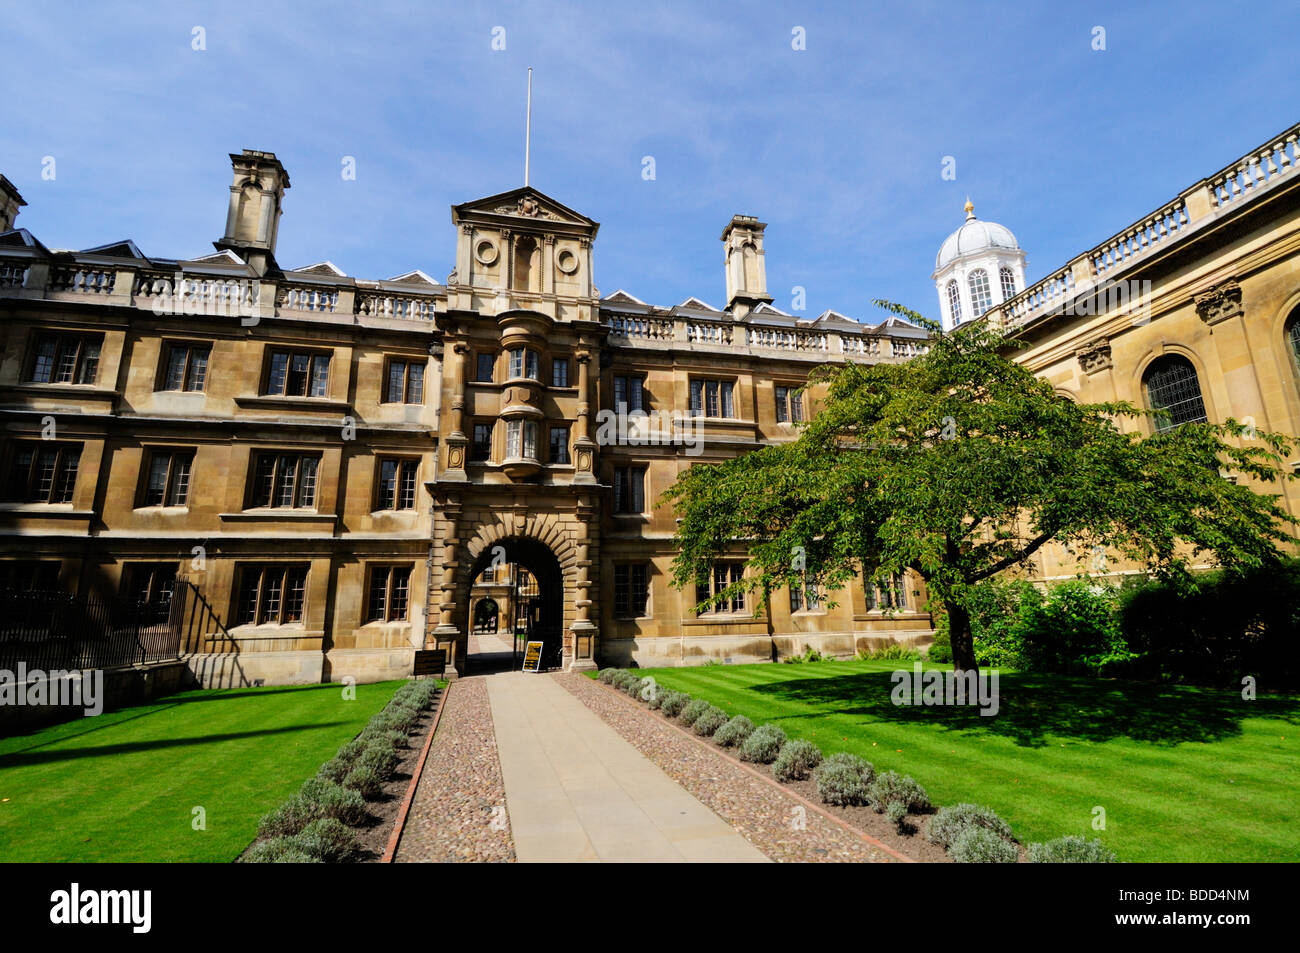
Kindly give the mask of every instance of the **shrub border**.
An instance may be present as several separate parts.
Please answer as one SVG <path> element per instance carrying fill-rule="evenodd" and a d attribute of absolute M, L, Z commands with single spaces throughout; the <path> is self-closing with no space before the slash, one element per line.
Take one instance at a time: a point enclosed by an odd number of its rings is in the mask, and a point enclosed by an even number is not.
<path fill-rule="evenodd" d="M 668 727 L 695 743 L 725 758 L 754 777 L 775 788 L 873 847 L 886 853 L 899 862 L 908 863 L 918 863 L 916 859 L 902 853 L 831 813 L 822 806 L 806 798 L 788 786 L 777 781 L 767 773 L 759 771 L 729 754 L 726 749 L 710 743 L 709 739 L 698 736 L 673 723 L 674 719 L 659 719 Z M 637 702 L 606 683 L 612 694 L 623 697 L 632 703 Z"/>
<path fill-rule="evenodd" d="M 408 819 L 409 812 L 429 754 L 433 740 L 439 725 L 446 698 L 455 682 L 451 681 L 439 694 L 439 701 L 429 728 L 426 740 L 404 799 L 395 818 L 394 826 L 384 853 L 379 862 L 386 864 L 394 863 L 397 850 Z"/>

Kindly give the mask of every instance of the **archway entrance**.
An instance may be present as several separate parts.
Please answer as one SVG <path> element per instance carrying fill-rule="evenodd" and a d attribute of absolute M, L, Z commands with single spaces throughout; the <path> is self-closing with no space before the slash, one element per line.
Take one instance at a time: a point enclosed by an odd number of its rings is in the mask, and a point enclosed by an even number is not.
<path fill-rule="evenodd" d="M 485 548 L 475 561 L 471 570 L 468 603 L 474 610 L 466 613 L 470 637 L 466 675 L 521 667 L 527 641 L 543 641 L 542 665 L 544 669 L 560 667 L 562 663 L 564 582 L 559 560 L 547 546 L 535 540 L 517 537 L 499 541 Z M 488 613 L 496 620 L 495 631 L 489 632 Z"/>

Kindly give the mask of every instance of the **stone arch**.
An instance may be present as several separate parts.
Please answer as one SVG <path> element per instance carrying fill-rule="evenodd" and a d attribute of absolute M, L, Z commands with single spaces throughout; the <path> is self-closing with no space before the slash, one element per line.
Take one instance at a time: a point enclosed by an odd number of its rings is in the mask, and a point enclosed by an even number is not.
<path fill-rule="evenodd" d="M 1214 422 L 1220 419 L 1216 411 L 1212 384 L 1214 380 L 1209 375 L 1207 366 L 1198 353 L 1185 345 L 1162 342 L 1145 353 L 1135 364 L 1130 384 L 1131 392 L 1135 397 L 1130 401 L 1143 409 L 1149 409 L 1145 384 L 1147 373 L 1154 363 L 1164 357 L 1173 356 L 1181 357 L 1190 362 L 1197 375 L 1203 402 L 1208 420 Z M 1149 418 L 1144 418 L 1136 423 L 1148 437 L 1155 432 L 1154 422 Z"/>
<path fill-rule="evenodd" d="M 456 659 L 467 658 L 469 629 L 472 622 L 470 599 L 474 579 L 489 561 L 493 546 L 503 546 L 507 561 L 517 561 L 536 575 L 541 571 L 545 576 L 546 566 L 535 567 L 529 563 L 546 562 L 543 551 L 553 559 L 557 575 L 556 585 L 560 586 L 558 623 L 561 627 L 561 635 L 566 646 L 578 615 L 577 596 L 579 572 L 578 555 L 572 528 L 566 525 L 560 515 L 551 513 L 518 517 L 508 511 L 472 511 L 465 514 L 467 541 L 459 549 L 453 619 L 457 632 Z M 476 518 L 480 521 L 470 536 L 468 527 L 473 526 Z"/>

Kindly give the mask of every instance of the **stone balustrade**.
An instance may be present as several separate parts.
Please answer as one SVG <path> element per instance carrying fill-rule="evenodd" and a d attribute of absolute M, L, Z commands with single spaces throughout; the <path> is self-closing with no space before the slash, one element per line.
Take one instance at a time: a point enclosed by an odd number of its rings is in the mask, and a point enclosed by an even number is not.
<path fill-rule="evenodd" d="M 114 290 L 116 274 L 114 270 L 98 266 L 68 265 L 59 264 L 50 268 L 48 290 L 56 292 L 69 292 L 89 294 L 111 294 Z"/>
<path fill-rule="evenodd" d="M 1115 280 L 1131 266 L 1143 261 L 1153 250 L 1166 248 L 1215 216 L 1232 211 L 1286 177 L 1293 177 L 1300 160 L 1300 124 L 1295 125 L 1212 175 L 1190 187 L 1156 211 L 1109 238 L 990 311 L 984 316 L 1008 332 L 1065 307 L 1086 292 L 1094 291 Z"/>
<path fill-rule="evenodd" d="M 403 296 L 387 294 L 363 294 L 358 296 L 357 313 L 362 315 L 401 319 L 431 321 L 435 312 L 435 303 L 433 298 L 427 297 Z"/>

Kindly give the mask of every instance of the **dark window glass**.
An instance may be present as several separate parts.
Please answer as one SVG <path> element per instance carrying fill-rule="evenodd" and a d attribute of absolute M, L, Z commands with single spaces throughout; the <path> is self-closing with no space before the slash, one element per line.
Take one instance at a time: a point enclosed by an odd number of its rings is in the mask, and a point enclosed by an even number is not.
<path fill-rule="evenodd" d="M 474 428 L 474 435 L 470 450 L 470 462 L 485 462 L 489 460 L 491 455 L 492 425 L 484 423 L 475 423 Z"/>
<path fill-rule="evenodd" d="M 30 361 L 29 382 L 37 383 L 95 384 L 103 338 L 96 336 L 69 334 L 47 334 L 38 337 Z"/>
<path fill-rule="evenodd" d="M 1150 408 L 1159 414 L 1154 418 L 1157 432 L 1163 432 L 1188 423 L 1206 422 L 1207 417 L 1197 374 L 1191 362 L 1178 355 L 1168 355 L 1155 361 L 1144 375 L 1144 383 Z"/>
<path fill-rule="evenodd" d="M 629 413 L 642 411 L 646 410 L 643 379 L 639 377 L 623 376 L 615 376 L 614 381 L 614 396 L 615 412 Z"/>
<path fill-rule="evenodd" d="M 314 506 L 319 457 L 298 454 L 285 454 L 263 453 L 258 455 L 255 466 L 252 491 L 252 506 L 259 507 L 309 508 Z"/>
<path fill-rule="evenodd" d="M 264 566 L 246 565 L 240 567 L 240 584 L 236 603 L 235 616 L 237 624 L 277 625 L 303 622 L 304 615 L 307 567 L 276 565 Z"/>
<path fill-rule="evenodd" d="M 410 567 L 376 567 L 371 569 L 371 577 L 367 603 L 367 621 L 404 621 L 407 617 L 409 598 L 409 582 L 411 571 Z"/>
<path fill-rule="evenodd" d="M 144 506 L 186 506 L 191 474 L 193 450 L 181 451 L 155 451 L 150 455 L 148 472 L 143 497 Z"/>
<path fill-rule="evenodd" d="M 620 467 L 615 469 L 614 494 L 614 513 L 640 514 L 644 512 L 644 468 L 634 467 Z"/>
<path fill-rule="evenodd" d="M 495 354 L 479 353 L 477 356 L 476 381 L 481 382 L 492 382 L 494 375 Z"/>
<path fill-rule="evenodd" d="M 272 351 L 265 392 L 269 395 L 327 397 L 330 355 L 300 352 Z"/>
<path fill-rule="evenodd" d="M 694 379 L 690 383 L 690 415 L 716 418 L 733 418 L 733 382 L 727 381 Z"/>
<path fill-rule="evenodd" d="M 423 394 L 424 364 L 405 361 L 393 360 L 389 362 L 385 389 L 384 402 L 422 404 Z"/>
<path fill-rule="evenodd" d="M 566 358 L 557 358 L 552 361 L 552 378 L 551 385 L 554 387 L 569 387 L 569 360 Z"/>
<path fill-rule="evenodd" d="M 414 508 L 416 497 L 416 474 L 418 461 L 409 459 L 381 459 L 378 492 L 377 509 L 397 509 L 402 510 Z"/>
<path fill-rule="evenodd" d="M 173 344 L 168 347 L 167 365 L 162 390 L 201 392 L 205 389 L 207 369 L 210 355 L 211 346 L 204 344 Z"/>
<path fill-rule="evenodd" d="M 570 464 L 569 447 L 569 427 L 551 427 L 549 436 L 550 456 L 550 462 L 557 464 Z"/>
<path fill-rule="evenodd" d="M 16 444 L 12 452 L 8 485 L 8 499 L 13 502 L 52 503 L 59 504 L 72 502 L 81 451 L 80 445 L 42 443 L 38 445 L 27 443 Z"/>
<path fill-rule="evenodd" d="M 638 617 L 646 615 L 646 609 L 648 601 L 648 565 L 643 562 L 633 564 L 615 564 L 615 614 L 624 617 Z"/>

